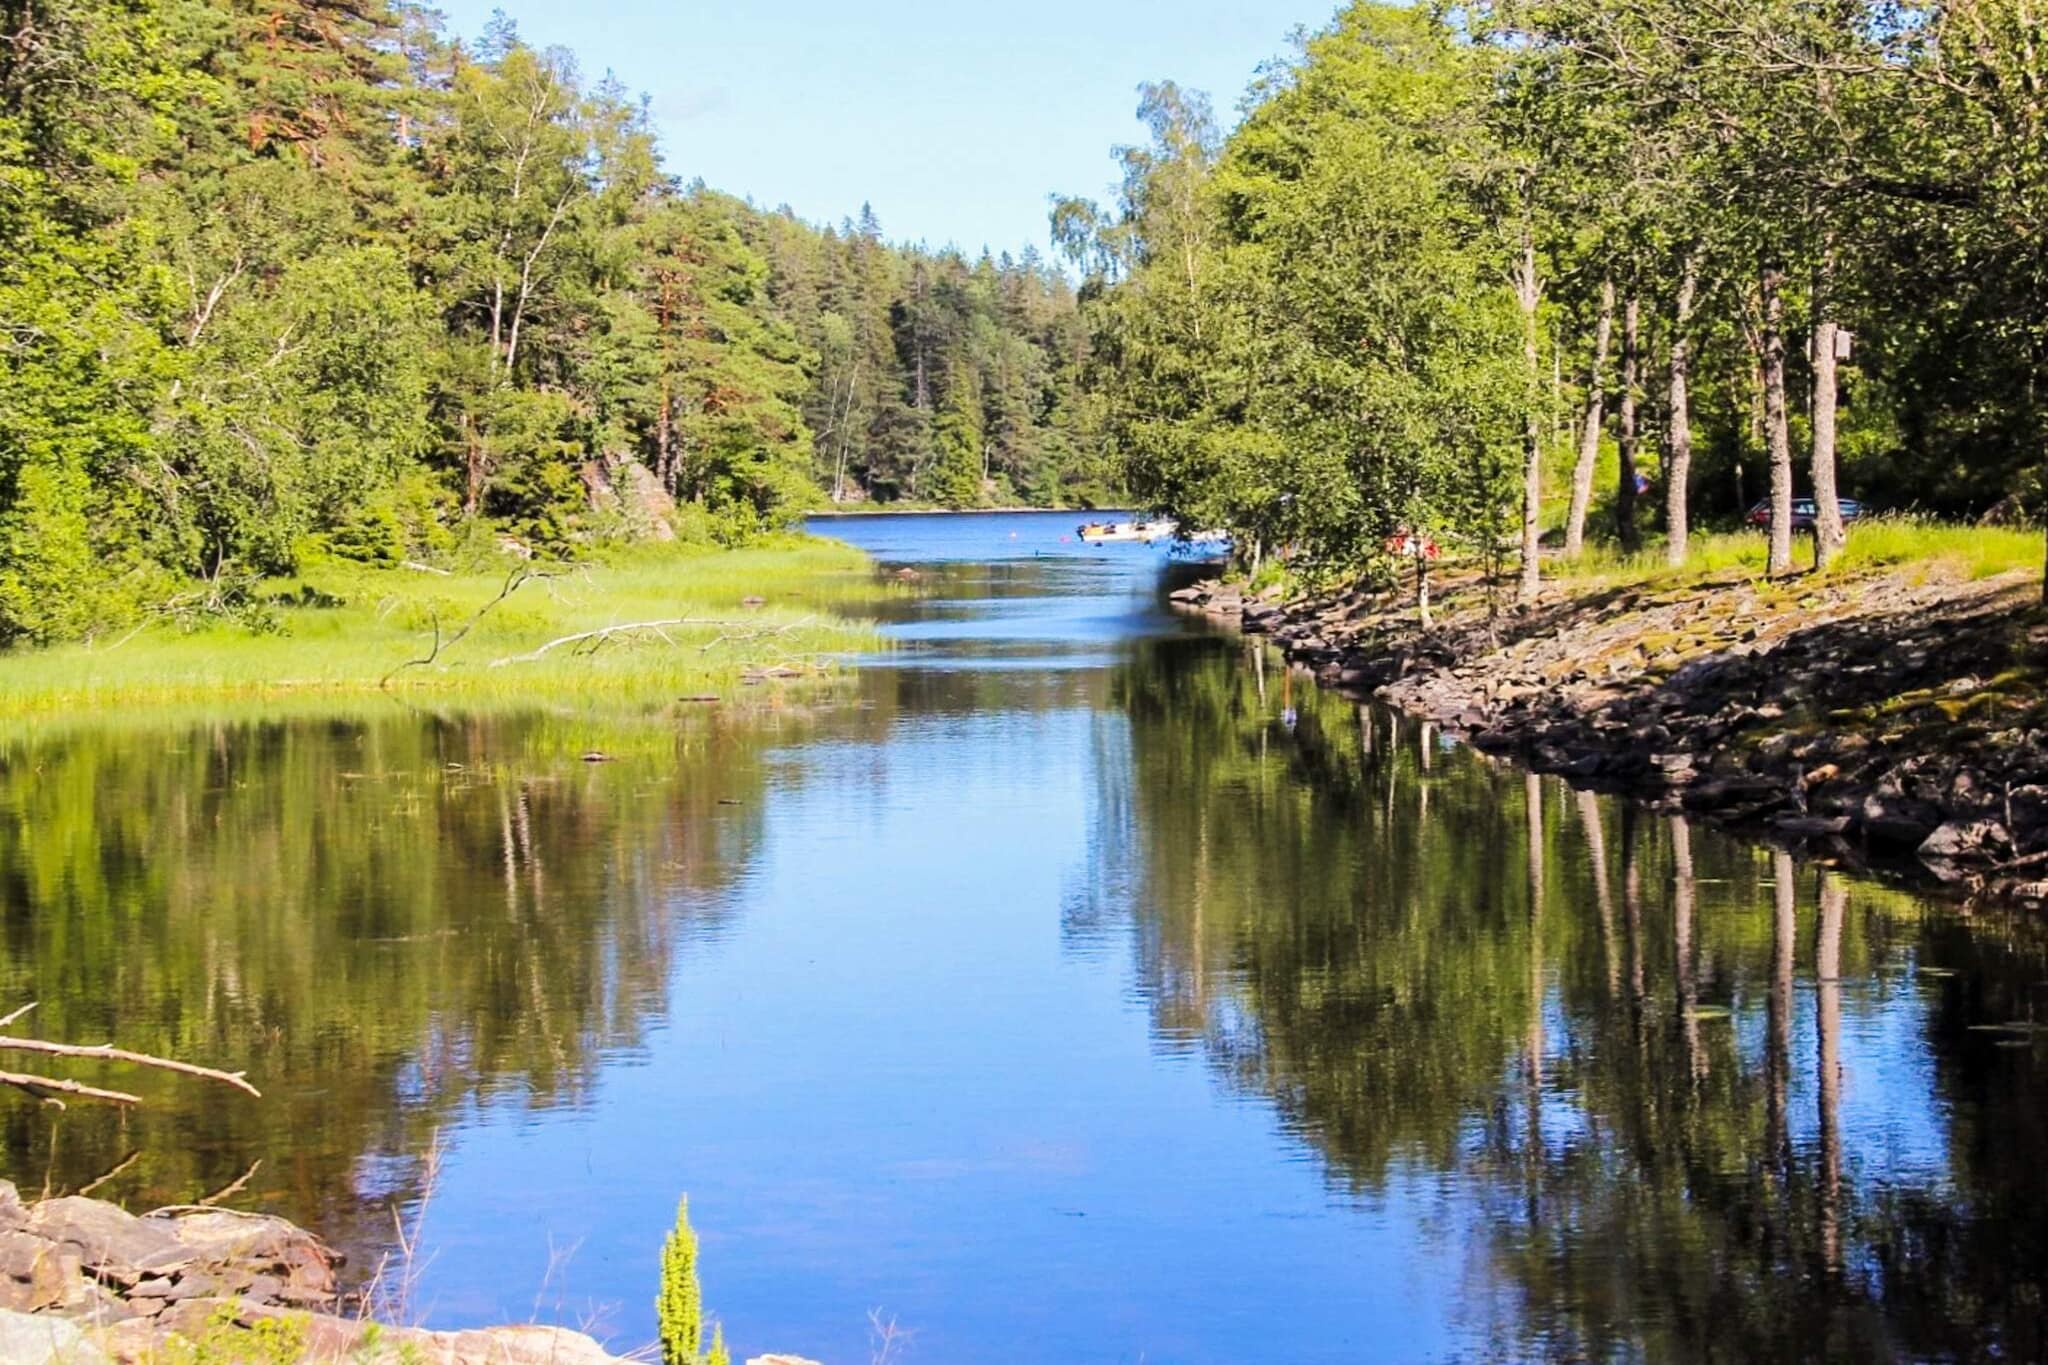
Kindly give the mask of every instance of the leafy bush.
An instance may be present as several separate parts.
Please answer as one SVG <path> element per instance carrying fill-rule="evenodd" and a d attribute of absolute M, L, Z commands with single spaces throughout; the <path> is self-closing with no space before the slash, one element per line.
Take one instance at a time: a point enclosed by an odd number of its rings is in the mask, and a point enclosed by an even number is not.
<path fill-rule="evenodd" d="M 37 643 L 84 637 L 128 623 L 137 615 L 139 593 L 117 577 L 120 560 L 103 553 L 96 541 L 86 478 L 62 469 L 33 464 L 19 471 L 13 503 L 0 518 L 0 642 L 30 641 Z"/>

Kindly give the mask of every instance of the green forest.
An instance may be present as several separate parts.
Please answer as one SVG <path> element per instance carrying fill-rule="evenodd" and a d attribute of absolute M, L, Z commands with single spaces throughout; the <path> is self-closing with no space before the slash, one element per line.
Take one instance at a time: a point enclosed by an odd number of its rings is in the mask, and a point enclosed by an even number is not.
<path fill-rule="evenodd" d="M 1207 98 L 1167 83 L 1143 91 L 1149 142 L 1119 151 L 1123 183 L 1111 201 L 1059 201 L 1055 241 L 1080 272 L 1107 432 L 1135 493 L 1192 524 L 1229 526 L 1251 552 L 1287 545 L 1303 569 L 1385 571 L 1404 535 L 1428 536 L 1536 592 L 1544 575 L 1597 538 L 1622 552 L 1686 562 L 1696 526 L 1728 527 L 1769 499 L 1769 573 L 1793 570 L 1792 499 L 1816 499 L 1815 554 L 1825 566 L 1845 540 L 1837 496 L 1937 518 L 2026 515 L 2048 447 L 2048 12 L 2027 0 L 1495 0 L 1470 4 L 1352 4 L 1259 77 L 1228 135 Z"/>
<path fill-rule="evenodd" d="M 1278 547 L 1304 572 L 1387 574 L 1405 537 L 1428 537 L 1534 594 L 1547 568 L 1596 541 L 1685 563 L 1695 527 L 1730 527 L 1767 499 L 1771 573 L 1794 568 L 1792 498 L 1812 495 L 1819 563 L 1844 544 L 1836 494 L 1935 517 L 2029 517 L 2048 445 L 2047 31 L 2028 0 L 1499 0 L 1470 4 L 1351 3 L 1256 78 L 1234 122 L 1171 82 L 1141 90 L 1146 140 L 1116 152 L 1122 182 L 1110 199 L 1052 198 L 1055 255 L 967 255 L 889 241 L 873 213 L 821 227 L 665 171 L 645 102 L 497 21 L 475 42 L 449 36 L 430 10 L 379 0 L 0 0 L 0 643 L 96 638 L 143 621 L 220 619 L 311 559 L 474 567 L 649 533 L 738 545 L 822 505 L 1099 505 L 1128 495 L 1191 527 L 1229 529 L 1251 561 Z"/>
<path fill-rule="evenodd" d="M 555 556 L 646 528 L 649 507 L 689 541 L 739 544 L 822 504 L 888 501 L 960 506 L 1091 501 L 1109 486 L 1094 405 L 1079 385 L 1090 346 L 1066 275 L 1033 253 L 977 258 L 890 243 L 873 214 L 821 228 L 665 173 L 643 101 L 579 71 L 572 54 L 528 46 L 503 18 L 474 43 L 449 37 L 429 10 L 379 0 L 0 0 L 0 642 L 90 638 L 144 619 L 214 620 L 310 558 L 480 565 L 507 548 Z"/>

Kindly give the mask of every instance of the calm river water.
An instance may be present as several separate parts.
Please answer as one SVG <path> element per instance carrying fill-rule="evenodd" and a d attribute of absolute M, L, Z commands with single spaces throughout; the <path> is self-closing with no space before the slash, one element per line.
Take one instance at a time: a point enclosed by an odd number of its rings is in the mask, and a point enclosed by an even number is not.
<path fill-rule="evenodd" d="M 114 1041 L 250 1069 L 265 1101 L 144 1079 L 152 1104 L 132 1117 L 0 1099 L 6 1173 L 30 1191 L 88 1186 L 138 1209 L 212 1195 L 305 1220 L 371 1263 L 425 1200 L 413 1311 L 442 1326 L 537 1318 L 590 1325 L 622 1348 L 652 1339 L 655 1254 L 683 1191 L 702 1237 L 705 1296 L 740 1355 L 776 1348 L 843 1365 L 873 1357 L 871 1313 L 899 1325 L 896 1362 L 1956 1359 L 2048 1357 L 2048 1031 L 2048 937 L 2039 921 L 1963 914 L 1486 761 L 1422 728 L 1314 691 L 1250 648 L 1167 614 L 1160 552 L 1072 545 L 1070 516 L 840 519 L 823 527 L 925 577 L 887 609 L 895 645 L 834 697 L 730 716 L 603 721 L 568 713 L 475 717 L 400 709 L 205 724 L 108 717 L 8 740 L 0 757 L 0 984 L 50 1038 Z"/>

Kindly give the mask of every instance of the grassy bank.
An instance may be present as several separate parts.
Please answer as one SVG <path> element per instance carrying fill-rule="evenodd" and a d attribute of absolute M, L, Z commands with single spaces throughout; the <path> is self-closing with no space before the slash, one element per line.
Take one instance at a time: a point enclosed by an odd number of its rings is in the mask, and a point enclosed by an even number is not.
<path fill-rule="evenodd" d="M 1828 571 L 1837 576 L 1902 566 L 1924 566 L 1930 573 L 1979 580 L 2018 570 L 2041 572 L 2044 555 L 2044 534 L 2035 530 L 1945 524 L 1908 517 L 1879 517 L 1853 526 L 1843 554 Z M 1685 580 L 1739 571 L 1761 578 L 1766 572 L 1767 539 L 1759 529 L 1692 536 L 1685 564 L 1667 565 L 1662 544 L 1625 556 L 1611 543 L 1589 544 L 1578 560 L 1545 559 L 1545 573 L 1575 582 L 1589 580 L 1615 585 Z M 1801 535 L 1794 543 L 1795 562 L 1802 568 L 1811 567 L 1812 539 Z"/>
<path fill-rule="evenodd" d="M 700 695 L 731 695 L 768 673 L 805 675 L 834 672 L 838 656 L 875 645 L 874 632 L 858 620 L 858 602 L 881 592 L 863 554 L 834 542 L 792 537 L 767 546 L 731 552 L 644 546 L 598 562 L 568 566 L 507 566 L 469 573 L 373 568 L 336 561 L 309 566 L 299 578 L 265 584 L 254 619 L 190 625 L 167 617 L 120 638 L 0 656 L 0 716 L 230 700 L 389 692 L 485 702 L 591 696 L 653 701 Z"/>

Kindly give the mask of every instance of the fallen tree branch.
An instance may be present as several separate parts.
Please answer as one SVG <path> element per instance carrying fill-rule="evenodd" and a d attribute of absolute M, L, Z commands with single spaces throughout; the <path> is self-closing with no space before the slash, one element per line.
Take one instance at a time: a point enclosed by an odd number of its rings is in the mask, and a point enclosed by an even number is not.
<path fill-rule="evenodd" d="M 814 623 L 815 617 L 807 616 L 777 627 L 760 627 L 748 630 L 728 631 L 708 642 L 700 648 L 700 653 L 707 653 L 720 645 L 735 642 L 751 644 L 761 640 L 785 635 Z"/>
<path fill-rule="evenodd" d="M 75 1193 L 80 1196 L 88 1196 L 124 1172 L 140 1158 L 142 1151 L 138 1148 L 130 1153 L 119 1163 L 95 1179 L 78 1188 Z"/>
<path fill-rule="evenodd" d="M 106 1045 L 83 1046 L 48 1042 L 43 1040 L 0 1036 L 0 1050 L 28 1051 L 49 1055 L 92 1060 L 125 1062 L 218 1081 L 260 1098 L 262 1093 L 246 1080 L 244 1073 L 232 1073 Z"/>
<path fill-rule="evenodd" d="M 387 688 L 395 676 L 407 668 L 428 666 L 436 662 L 443 651 L 459 642 L 495 608 L 528 582 L 537 579 L 546 580 L 561 576 L 557 572 L 521 566 L 510 573 L 499 594 L 476 612 L 464 626 L 444 641 L 441 635 L 438 614 L 432 618 L 434 637 L 433 647 L 426 656 L 399 664 L 379 682 L 380 689 Z"/>
<path fill-rule="evenodd" d="M 199 1207 L 212 1207 L 244 1190 L 262 1165 L 262 1158 L 257 1158 L 239 1178 L 217 1191 L 200 1199 L 197 1203 Z"/>
<path fill-rule="evenodd" d="M 0 1085 L 13 1086 L 61 1109 L 67 1107 L 55 1096 L 62 1094 L 132 1106 L 142 1104 L 141 1097 L 128 1093 L 87 1086 L 77 1082 L 33 1075 L 0 1071 Z"/>
<path fill-rule="evenodd" d="M 534 662 L 560 647 L 595 642 L 602 642 L 622 633 L 649 631 L 659 633 L 666 628 L 692 625 L 715 626 L 731 626 L 734 622 L 712 618 L 670 618 L 622 624 L 558 637 L 527 653 L 493 660 L 488 666 L 493 669 L 520 663 Z"/>

